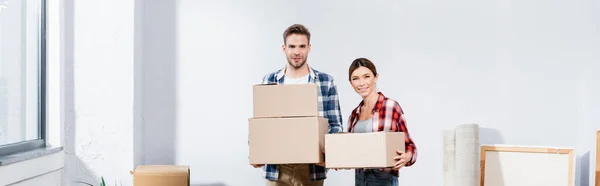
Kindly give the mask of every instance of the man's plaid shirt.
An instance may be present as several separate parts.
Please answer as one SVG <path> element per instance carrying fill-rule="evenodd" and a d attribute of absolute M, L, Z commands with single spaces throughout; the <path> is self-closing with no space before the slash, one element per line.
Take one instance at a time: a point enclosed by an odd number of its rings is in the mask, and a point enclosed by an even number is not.
<path fill-rule="evenodd" d="M 325 73 L 313 69 L 309 67 L 309 83 L 318 85 L 319 91 L 318 99 L 319 115 L 328 119 L 329 125 L 329 133 L 335 133 L 342 132 L 342 119 L 337 90 L 337 87 L 334 83 L 333 77 Z M 284 84 L 285 68 L 284 68 L 263 77 L 262 84 Z M 310 176 L 312 181 L 322 180 L 326 178 L 327 168 L 313 164 L 309 166 L 310 172 Z M 269 180 L 277 180 L 279 176 L 279 166 L 268 164 L 263 167 L 263 176 Z"/>

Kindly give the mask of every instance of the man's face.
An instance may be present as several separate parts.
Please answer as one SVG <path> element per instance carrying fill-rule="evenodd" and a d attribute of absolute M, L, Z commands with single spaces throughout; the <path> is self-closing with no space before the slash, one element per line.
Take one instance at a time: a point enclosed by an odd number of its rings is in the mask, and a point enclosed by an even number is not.
<path fill-rule="evenodd" d="M 308 53 L 310 52 L 310 45 L 306 36 L 307 35 L 291 34 L 286 39 L 286 43 L 282 47 L 287 59 L 289 64 L 296 69 L 298 69 L 304 66 L 306 62 Z"/>

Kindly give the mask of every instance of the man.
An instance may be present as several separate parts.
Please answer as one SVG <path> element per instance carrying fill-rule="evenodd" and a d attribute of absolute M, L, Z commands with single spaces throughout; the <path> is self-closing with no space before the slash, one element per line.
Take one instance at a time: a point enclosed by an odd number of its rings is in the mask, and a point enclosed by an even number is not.
<path fill-rule="evenodd" d="M 308 66 L 307 61 L 307 57 L 311 47 L 310 40 L 311 35 L 307 28 L 299 24 L 293 24 L 284 31 L 283 36 L 284 43 L 282 47 L 288 62 L 284 68 L 264 76 L 262 84 L 268 84 L 272 83 L 283 84 L 304 84 L 313 83 L 318 85 L 319 89 L 319 115 L 328 119 L 329 125 L 329 133 L 336 133 L 342 131 L 342 121 L 337 89 L 333 79 L 330 75 L 316 70 Z M 256 168 L 264 166 L 264 175 L 268 186 L 290 185 L 297 186 L 322 186 L 327 172 L 323 165 L 310 164 L 304 165 L 292 164 L 294 165 L 252 165 Z"/>

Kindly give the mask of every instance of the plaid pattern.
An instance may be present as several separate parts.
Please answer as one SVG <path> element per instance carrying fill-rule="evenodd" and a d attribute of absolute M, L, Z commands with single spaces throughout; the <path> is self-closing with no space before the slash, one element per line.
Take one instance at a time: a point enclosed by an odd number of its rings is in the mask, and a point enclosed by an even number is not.
<path fill-rule="evenodd" d="M 318 101 L 319 101 L 318 107 L 319 115 L 328 119 L 329 125 L 328 132 L 331 133 L 343 132 L 342 124 L 342 120 L 338 94 L 337 91 L 337 87 L 334 82 L 333 77 L 325 73 L 313 69 L 309 67 L 309 83 L 313 84 L 314 83 L 318 85 L 319 89 Z M 279 84 L 284 84 L 285 66 L 284 68 L 263 77 L 262 84 L 270 84 L 274 83 Z M 311 180 L 314 181 L 326 179 L 327 168 L 313 164 L 309 166 Z M 267 164 L 263 168 L 263 175 L 266 179 L 276 181 L 279 176 L 279 166 Z"/>
<path fill-rule="evenodd" d="M 412 165 L 416 162 L 417 158 L 417 150 L 416 146 L 411 138 L 407 128 L 403 110 L 397 102 L 385 96 L 379 91 L 379 94 L 378 100 L 374 107 L 372 111 L 373 115 L 372 121 L 374 125 L 373 128 L 374 132 L 377 131 L 387 131 L 404 132 L 405 136 L 405 147 L 407 152 L 411 152 L 413 155 L 410 161 L 406 163 L 407 167 Z M 361 103 L 352 111 L 348 121 L 348 132 L 354 132 L 354 128 L 359 118 L 361 105 L 362 107 L 365 101 L 361 101 Z M 398 175 L 398 171 L 394 171 L 392 175 Z"/>

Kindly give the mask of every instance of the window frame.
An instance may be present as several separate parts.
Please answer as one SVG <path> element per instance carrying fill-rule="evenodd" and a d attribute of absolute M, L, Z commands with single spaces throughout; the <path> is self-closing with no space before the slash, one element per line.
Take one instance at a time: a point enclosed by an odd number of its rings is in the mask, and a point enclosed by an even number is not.
<path fill-rule="evenodd" d="M 46 51 L 47 29 L 46 25 L 47 9 L 46 4 L 47 0 L 40 0 L 40 9 L 39 20 L 40 27 L 38 35 L 39 37 L 39 44 L 38 51 L 39 55 L 38 62 L 38 97 L 37 101 L 38 107 L 38 139 L 33 140 L 29 140 L 13 143 L 2 145 L 0 145 L 0 156 L 5 156 L 14 154 L 38 149 L 42 148 L 46 148 L 46 141 L 47 137 L 46 130 L 47 123 L 46 112 L 47 101 L 46 92 L 47 79 L 46 62 L 47 64 Z"/>

